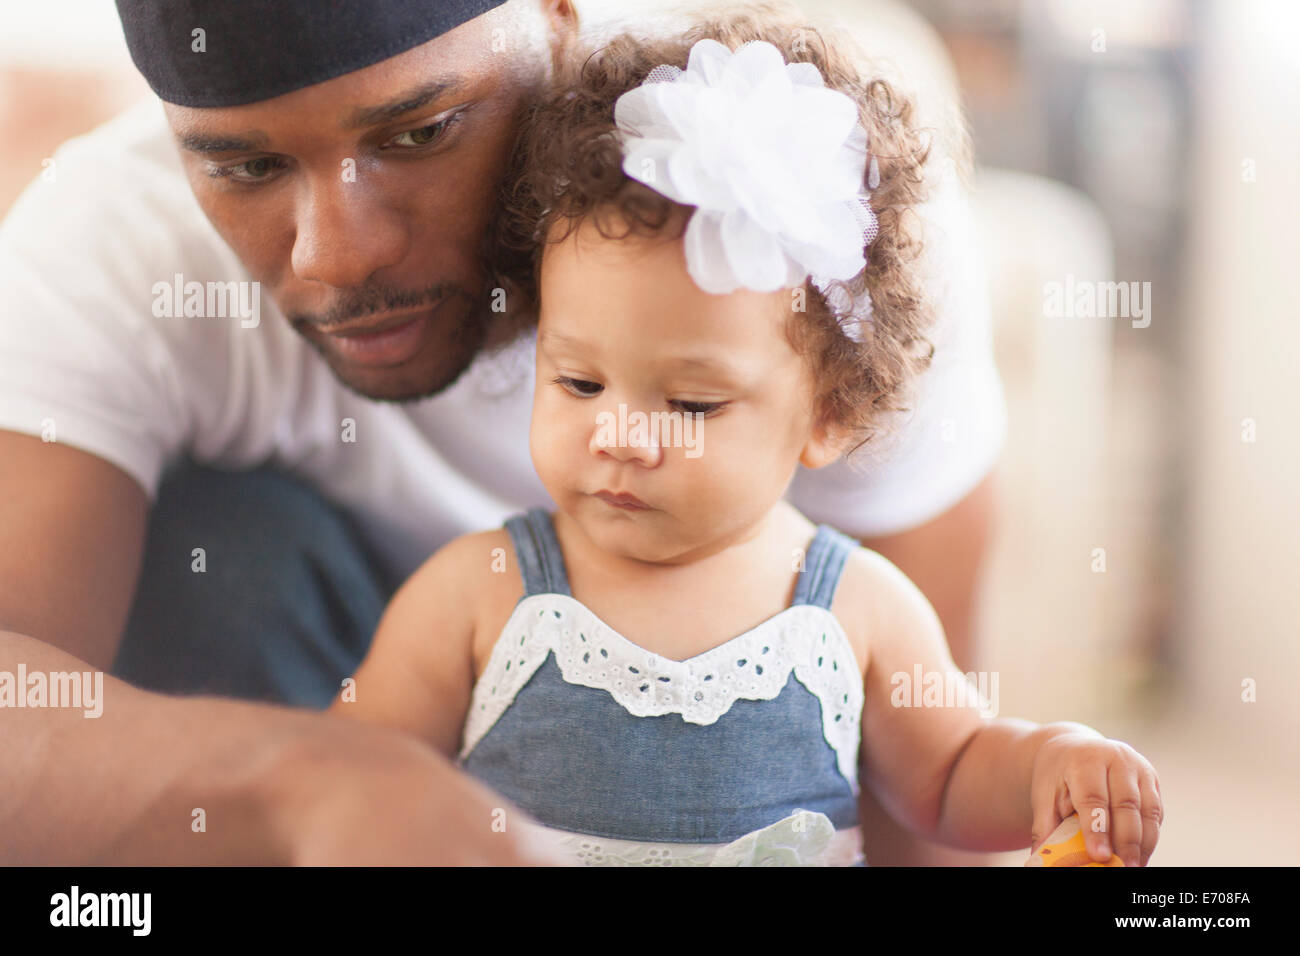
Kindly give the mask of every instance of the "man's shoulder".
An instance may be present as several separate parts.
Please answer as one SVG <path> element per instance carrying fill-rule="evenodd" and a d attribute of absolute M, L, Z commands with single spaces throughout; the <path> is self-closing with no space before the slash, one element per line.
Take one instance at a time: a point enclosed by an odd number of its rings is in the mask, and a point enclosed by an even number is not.
<path fill-rule="evenodd" d="M 70 166 L 80 170 L 87 167 L 109 174 L 127 172 L 151 173 L 173 179 L 184 179 L 179 156 L 160 101 L 151 97 L 139 101 L 96 127 L 64 142 L 56 150 L 53 157 L 56 167 Z M 110 184 L 101 179 L 101 186 Z"/>
<path fill-rule="evenodd" d="M 139 102 L 103 124 L 58 146 L 46 167 L 19 196 L 0 227 L 0 241 L 38 250 L 53 246 L 84 255 L 96 247 L 134 242 L 170 249 L 172 257 L 183 254 L 175 239 L 180 234 L 201 233 L 208 243 L 217 236 L 204 217 L 190 189 L 160 103 L 152 99 Z"/>
<path fill-rule="evenodd" d="M 175 281 L 177 274 L 202 281 L 246 279 L 244 267 L 204 215 L 192 193 L 159 101 L 146 99 L 98 127 L 59 146 L 44 172 L 23 192 L 0 225 L 0 309 L 15 325 L 59 325 L 62 334 L 71 334 L 68 326 L 94 324 L 103 334 L 118 326 L 142 335 L 156 284 Z"/>

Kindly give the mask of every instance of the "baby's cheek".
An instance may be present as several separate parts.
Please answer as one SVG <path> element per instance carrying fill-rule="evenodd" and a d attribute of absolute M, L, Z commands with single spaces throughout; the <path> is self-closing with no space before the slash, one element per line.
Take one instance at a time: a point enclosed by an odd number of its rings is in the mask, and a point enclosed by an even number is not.
<path fill-rule="evenodd" d="M 559 504 L 561 494 L 571 491 L 582 482 L 593 461 L 590 445 L 594 427 L 591 414 L 562 406 L 550 406 L 546 403 L 538 403 L 535 408 L 530 429 L 530 446 L 534 467 L 547 490 Z"/>
<path fill-rule="evenodd" d="M 706 514 L 735 515 L 746 513 L 770 503 L 772 476 L 770 458 L 755 446 L 761 443 L 724 434 L 718 429 L 709 442 L 707 423 L 701 433 L 705 436 L 697 457 L 687 457 L 684 449 L 676 449 L 676 460 L 671 462 L 681 484 L 688 487 L 690 501 L 694 502 L 698 510 Z"/>
<path fill-rule="evenodd" d="M 556 428 L 554 418 L 545 414 L 545 409 L 539 407 L 534 414 L 530 428 L 530 451 L 534 467 L 545 486 L 550 490 L 558 476 L 557 469 L 564 456 L 559 452 L 559 430 Z"/>
<path fill-rule="evenodd" d="M 709 461 L 712 469 L 727 480 L 743 484 L 743 488 L 766 491 L 767 486 L 774 483 L 780 484 L 784 474 L 792 468 L 798 457 L 798 450 L 792 447 L 792 439 L 784 425 L 766 422 L 742 429 L 716 429 L 710 434 L 705 422 L 702 460 Z"/>

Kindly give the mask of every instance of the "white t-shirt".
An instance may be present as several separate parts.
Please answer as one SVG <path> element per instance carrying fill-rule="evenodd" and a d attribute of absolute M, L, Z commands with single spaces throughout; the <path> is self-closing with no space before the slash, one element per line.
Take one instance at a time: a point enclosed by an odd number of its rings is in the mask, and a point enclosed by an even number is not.
<path fill-rule="evenodd" d="M 553 506 L 531 464 L 528 443 L 533 374 L 531 336 L 496 354 L 483 354 L 454 385 L 435 397 L 408 404 L 370 402 L 345 388 L 266 295 L 255 329 L 238 318 L 154 317 L 154 285 L 182 274 L 186 282 L 249 280 L 248 273 L 205 218 L 190 190 L 160 104 L 152 98 L 56 151 L 52 180 L 37 179 L 18 200 L 0 228 L 0 428 L 54 439 L 104 458 L 136 479 L 152 499 L 164 466 L 186 452 L 201 462 L 237 470 L 270 461 L 310 482 L 354 515 L 373 548 L 402 576 L 455 535 L 499 526 L 508 515 L 533 505 Z M 799 470 L 788 497 L 806 515 L 856 535 L 893 533 L 927 521 L 960 500 L 989 472 L 1001 449 L 1005 427 L 1004 403 L 991 352 L 987 291 L 965 199 L 954 185 L 931 205 L 934 227 L 927 236 L 941 311 L 935 364 L 923 378 L 915 412 L 899 425 L 896 438 L 857 465 L 841 462 L 817 471 Z"/>

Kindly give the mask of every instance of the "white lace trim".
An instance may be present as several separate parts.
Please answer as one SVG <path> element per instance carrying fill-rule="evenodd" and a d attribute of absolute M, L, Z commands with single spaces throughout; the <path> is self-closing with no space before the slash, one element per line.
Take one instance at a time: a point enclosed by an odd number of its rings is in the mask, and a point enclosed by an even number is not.
<path fill-rule="evenodd" d="M 700 844 L 634 841 L 600 837 L 544 826 L 532 821 L 516 825 L 573 866 L 849 866 L 865 861 L 862 851 L 862 831 L 859 825 L 837 831 L 824 814 L 799 809 L 782 821 L 744 836 L 728 844 Z"/>
<path fill-rule="evenodd" d="M 707 725 L 715 722 L 738 700 L 773 700 L 786 684 L 791 672 L 821 702 L 823 735 L 836 754 L 839 769 L 856 794 L 863 689 L 855 654 L 837 619 L 826 609 L 809 604 L 790 607 L 743 634 L 686 661 L 675 661 L 654 655 L 623 637 L 571 596 L 549 593 L 524 597 L 509 619 L 473 692 L 460 757 L 463 761 L 512 703 L 517 693 L 553 651 L 565 682 L 605 690 L 633 716 L 657 716 L 675 712 L 692 724 Z"/>

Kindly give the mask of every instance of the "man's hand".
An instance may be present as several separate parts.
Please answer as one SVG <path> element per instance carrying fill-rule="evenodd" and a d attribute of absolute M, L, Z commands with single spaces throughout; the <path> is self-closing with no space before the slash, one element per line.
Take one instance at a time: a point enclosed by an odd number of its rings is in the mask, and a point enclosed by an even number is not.
<path fill-rule="evenodd" d="M 526 818 L 523 812 L 462 772 L 435 751 L 413 739 L 365 725 L 357 742 L 370 738 L 362 755 L 349 747 L 329 753 L 309 752 L 286 767 L 275 815 L 292 863 L 300 865 L 404 865 L 505 866 L 561 864 L 566 862 L 529 838 L 519 823 Z M 346 725 L 348 735 L 362 724 L 322 715 L 322 721 Z"/>

